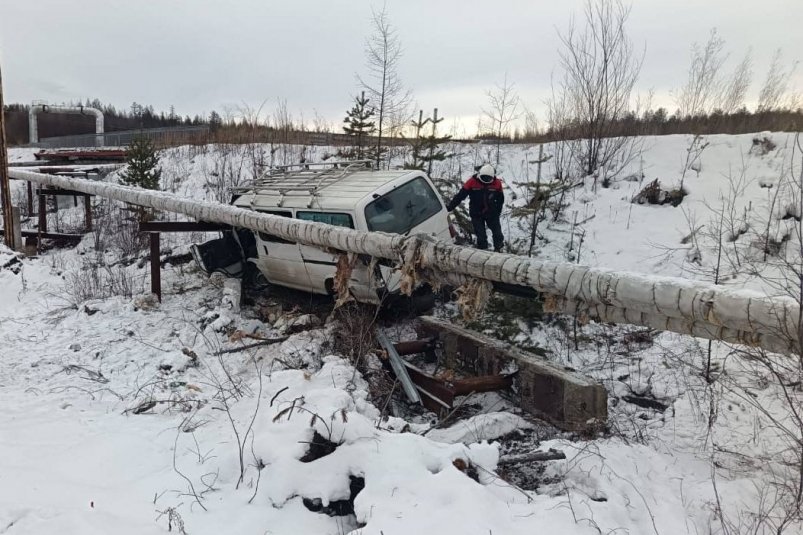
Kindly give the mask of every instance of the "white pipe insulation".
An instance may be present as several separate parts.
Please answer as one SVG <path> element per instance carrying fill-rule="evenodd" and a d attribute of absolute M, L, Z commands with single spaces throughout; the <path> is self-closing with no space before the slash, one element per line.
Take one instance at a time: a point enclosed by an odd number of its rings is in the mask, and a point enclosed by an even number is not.
<path fill-rule="evenodd" d="M 187 215 L 201 221 L 221 223 L 263 232 L 306 245 L 400 261 L 403 277 L 420 277 L 442 280 L 447 276 L 505 283 L 531 288 L 552 297 L 550 308 L 608 322 L 639 325 L 699 337 L 763 348 L 772 352 L 800 356 L 803 333 L 803 315 L 799 301 L 789 296 L 772 296 L 748 290 L 729 288 L 691 280 L 628 272 L 619 272 L 567 263 L 544 261 L 527 257 L 484 251 L 430 240 L 425 237 L 361 231 L 262 213 L 219 203 L 192 199 L 169 193 L 83 179 L 44 174 L 13 168 L 8 171 L 11 178 L 77 191 L 141 206 Z"/>
<path fill-rule="evenodd" d="M 84 115 L 90 114 L 95 116 L 95 134 L 104 134 L 104 115 L 99 109 L 81 106 L 52 106 L 44 104 L 33 104 L 29 111 L 29 143 L 34 144 L 39 142 L 38 127 L 38 114 L 43 113 L 77 114 Z M 96 141 L 96 146 L 103 146 L 103 137 L 99 136 Z"/>

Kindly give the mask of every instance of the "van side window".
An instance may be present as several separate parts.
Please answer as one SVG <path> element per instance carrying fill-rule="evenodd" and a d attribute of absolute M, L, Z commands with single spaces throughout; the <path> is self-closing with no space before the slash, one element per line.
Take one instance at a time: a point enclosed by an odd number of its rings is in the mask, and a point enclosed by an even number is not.
<path fill-rule="evenodd" d="M 365 214 L 368 230 L 403 234 L 425 221 L 443 209 L 440 199 L 423 177 L 418 177 L 398 187 L 368 204 L 365 209 Z"/>
<path fill-rule="evenodd" d="M 353 221 L 351 215 L 343 213 L 331 212 L 303 211 L 297 211 L 297 218 L 301 220 L 323 223 L 335 226 L 350 228 L 354 228 Z"/>
<path fill-rule="evenodd" d="M 269 242 L 291 244 L 296 243 L 291 241 L 275 236 L 262 232 L 258 232 L 260 240 L 264 242 Z M 292 212 L 284 211 L 279 211 L 257 210 L 261 213 L 264 213 L 278 216 L 292 218 Z"/>

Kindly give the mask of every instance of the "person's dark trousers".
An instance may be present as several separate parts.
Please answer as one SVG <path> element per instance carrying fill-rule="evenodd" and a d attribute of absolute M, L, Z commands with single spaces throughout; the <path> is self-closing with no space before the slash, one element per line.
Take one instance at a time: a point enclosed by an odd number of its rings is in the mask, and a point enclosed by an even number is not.
<path fill-rule="evenodd" d="M 472 216 L 471 220 L 473 227 L 475 236 L 477 237 L 477 249 L 488 249 L 488 241 L 486 227 L 491 230 L 493 241 L 495 251 L 500 251 L 504 242 L 504 237 L 502 233 L 501 224 L 498 216 Z"/>

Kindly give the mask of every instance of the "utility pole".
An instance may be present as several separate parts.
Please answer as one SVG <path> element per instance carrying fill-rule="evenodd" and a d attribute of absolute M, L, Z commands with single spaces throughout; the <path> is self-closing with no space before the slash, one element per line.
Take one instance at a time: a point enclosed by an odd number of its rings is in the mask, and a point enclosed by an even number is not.
<path fill-rule="evenodd" d="M 8 170 L 7 145 L 5 126 L 5 117 L 3 100 L 2 77 L 2 71 L 0 67 L 0 198 L 2 202 L 2 209 L 4 236 L 4 241 L 7 247 L 14 249 L 16 244 L 14 242 L 14 229 Z"/>

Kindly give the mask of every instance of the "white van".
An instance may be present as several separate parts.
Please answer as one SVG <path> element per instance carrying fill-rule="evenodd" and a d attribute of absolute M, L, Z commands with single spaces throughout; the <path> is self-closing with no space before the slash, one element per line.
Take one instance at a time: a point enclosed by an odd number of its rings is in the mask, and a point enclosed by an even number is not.
<path fill-rule="evenodd" d="M 453 229 L 449 223 L 444 202 L 431 181 L 424 172 L 417 170 L 399 170 L 373 171 L 368 161 L 322 164 L 307 164 L 272 170 L 247 187 L 236 190 L 233 205 L 258 212 L 368 231 L 378 231 L 405 235 L 426 234 L 441 240 L 453 240 Z M 314 247 L 291 242 L 271 235 L 240 230 L 235 233 L 191 248 L 197 263 L 204 271 L 223 271 L 233 276 L 242 271 L 242 260 L 253 263 L 270 283 L 320 294 L 333 294 L 337 256 Z M 357 301 L 379 304 L 399 291 L 400 274 L 386 261 L 377 262 L 373 273 L 369 273 L 369 261 L 357 262 L 351 276 L 350 291 Z M 239 246 L 239 255 L 231 253 L 234 241 Z"/>

